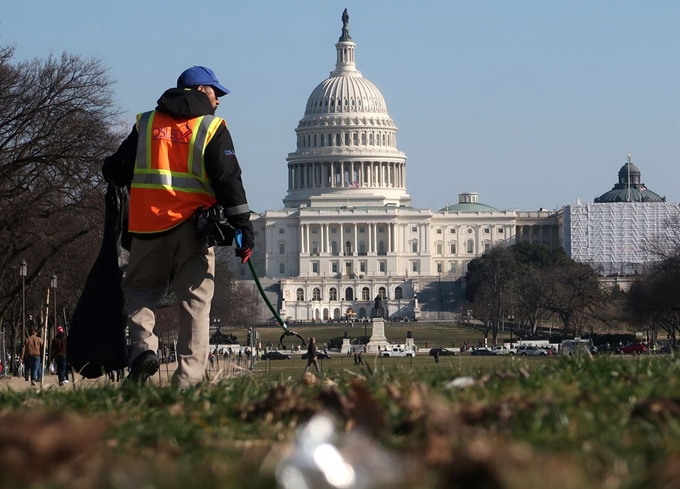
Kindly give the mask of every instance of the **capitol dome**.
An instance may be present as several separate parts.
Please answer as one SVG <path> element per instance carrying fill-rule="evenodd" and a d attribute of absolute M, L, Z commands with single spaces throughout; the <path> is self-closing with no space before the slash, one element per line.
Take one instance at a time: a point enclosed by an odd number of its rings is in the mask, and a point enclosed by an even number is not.
<path fill-rule="evenodd" d="M 304 115 L 296 128 L 297 140 L 296 151 L 288 155 L 288 191 L 283 203 L 287 207 L 383 206 L 410 206 L 411 199 L 406 192 L 405 154 L 396 147 L 397 128 L 389 115 L 386 102 L 380 90 L 357 69 L 355 61 L 356 45 L 349 35 L 349 15 L 343 17 L 342 35 L 336 44 L 336 66 L 329 76 L 314 88 L 307 100 Z"/>
<path fill-rule="evenodd" d="M 627 163 L 622 166 L 618 174 L 618 183 L 609 191 L 594 199 L 594 203 L 636 202 L 666 202 L 665 198 L 648 189 L 641 181 L 641 172 L 631 161 L 631 155 L 629 154 Z"/>

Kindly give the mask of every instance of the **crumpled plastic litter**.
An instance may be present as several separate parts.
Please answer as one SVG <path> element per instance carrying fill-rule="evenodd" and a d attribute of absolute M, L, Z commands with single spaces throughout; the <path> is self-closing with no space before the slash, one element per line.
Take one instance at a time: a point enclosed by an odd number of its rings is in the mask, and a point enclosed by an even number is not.
<path fill-rule="evenodd" d="M 459 377 L 452 380 L 448 382 L 444 385 L 447 389 L 455 389 L 453 388 L 463 389 L 475 385 L 476 382 L 474 378 L 469 376 Z"/>
<path fill-rule="evenodd" d="M 369 437 L 355 430 L 348 433 L 338 433 L 333 418 L 326 414 L 318 414 L 298 429 L 292 450 L 278 462 L 275 475 L 280 487 L 284 489 L 362 489 L 381 488 L 401 481 L 404 472 L 403 465 L 396 456 L 388 452 Z"/>

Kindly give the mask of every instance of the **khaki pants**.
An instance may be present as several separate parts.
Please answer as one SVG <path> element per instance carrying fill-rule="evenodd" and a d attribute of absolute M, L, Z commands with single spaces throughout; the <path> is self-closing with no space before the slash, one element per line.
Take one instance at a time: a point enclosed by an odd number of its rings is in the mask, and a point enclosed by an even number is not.
<path fill-rule="evenodd" d="M 180 328 L 177 341 L 178 367 L 173 377 L 173 384 L 185 386 L 200 382 L 204 377 L 209 350 L 209 317 L 214 288 L 215 257 L 213 248 L 206 249 L 197 239 L 194 222 L 190 219 L 166 234 L 155 239 L 143 239 L 133 238 L 129 262 L 123 282 L 123 288 L 127 302 L 128 324 L 132 346 L 131 361 L 147 350 L 158 352 L 158 338 L 154 333 L 155 313 L 158 303 L 165 292 L 173 271 L 173 287 L 179 303 Z"/>

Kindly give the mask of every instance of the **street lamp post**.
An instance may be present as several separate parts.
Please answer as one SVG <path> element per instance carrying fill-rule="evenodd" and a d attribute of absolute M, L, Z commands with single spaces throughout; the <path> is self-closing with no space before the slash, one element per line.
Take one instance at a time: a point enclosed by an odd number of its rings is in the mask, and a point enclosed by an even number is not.
<path fill-rule="evenodd" d="M 512 314 L 508 316 L 508 320 L 510 333 L 510 342 L 512 343 L 513 324 L 512 323 L 514 320 L 514 314 L 513 316 Z"/>
<path fill-rule="evenodd" d="M 22 347 L 25 340 L 26 327 L 25 323 L 26 309 L 25 281 L 27 274 L 27 263 L 23 257 L 20 266 L 20 275 L 22 279 L 22 314 L 21 312 L 22 320 L 22 330 L 21 341 Z"/>
<path fill-rule="evenodd" d="M 54 311 L 53 336 L 56 335 L 57 322 L 58 318 L 57 303 L 57 297 L 56 292 L 58 283 L 56 273 L 53 273 L 51 277 L 51 287 L 53 291 L 53 305 Z"/>

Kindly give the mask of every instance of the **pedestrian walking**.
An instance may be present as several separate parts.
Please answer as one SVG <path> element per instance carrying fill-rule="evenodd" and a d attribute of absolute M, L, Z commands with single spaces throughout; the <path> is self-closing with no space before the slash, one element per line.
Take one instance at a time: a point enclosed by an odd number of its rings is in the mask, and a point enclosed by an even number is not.
<path fill-rule="evenodd" d="M 242 246 L 234 252 L 244 264 L 251 256 L 254 237 L 249 208 L 231 135 L 223 118 L 213 116 L 220 103 L 219 98 L 229 93 L 210 68 L 193 66 L 182 73 L 177 81 L 177 88 L 170 88 L 161 95 L 155 110 L 139 114 L 131 132 L 115 153 L 106 159 L 102 170 L 107 182 L 116 186 L 130 188 L 128 232 L 132 235 L 129 260 L 122 286 L 126 297 L 131 351 L 130 379 L 141 384 L 158 371 L 160 364 L 157 354 L 159 339 L 154 333 L 155 311 L 171 280 L 180 306 L 180 329 L 177 351 L 178 366 L 172 380 L 174 385 L 187 386 L 200 382 L 204 377 L 209 348 L 209 313 L 214 290 L 215 252 L 197 237 L 195 211 L 200 208 L 208 209 L 219 203 L 229 224 L 242 232 Z"/>
<path fill-rule="evenodd" d="M 318 373 L 320 371 L 318 366 L 317 359 L 317 348 L 314 336 L 309 339 L 309 345 L 307 353 L 307 364 L 304 371 L 306 372 L 312 364 Z"/>
<path fill-rule="evenodd" d="M 359 366 L 360 365 L 364 365 L 363 363 L 362 356 L 362 352 L 360 351 L 357 358 Z"/>
<path fill-rule="evenodd" d="M 41 338 L 37 334 L 37 329 L 33 326 L 30 331 L 30 336 L 25 340 L 23 355 L 30 374 L 31 385 L 35 386 L 42 375 L 41 368 L 41 360 L 43 348 L 43 343 Z"/>
<path fill-rule="evenodd" d="M 67 376 L 67 362 L 66 358 L 67 344 L 67 340 L 64 329 L 61 325 L 57 329 L 57 333 L 51 343 L 50 356 L 54 361 L 58 378 L 59 386 L 63 386 Z"/>

